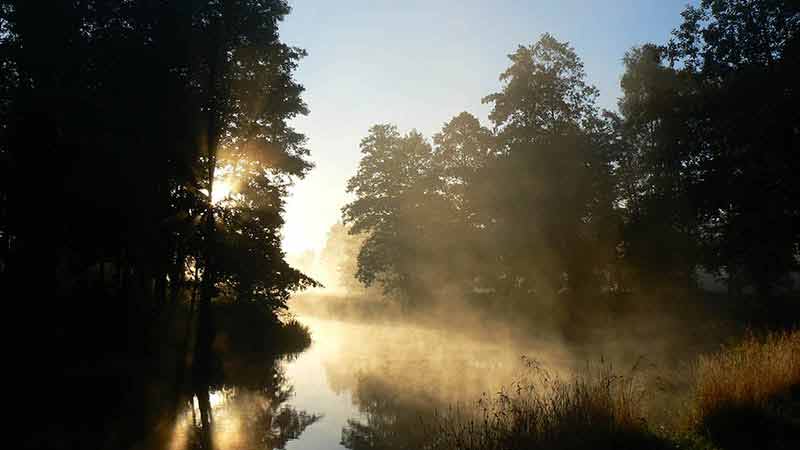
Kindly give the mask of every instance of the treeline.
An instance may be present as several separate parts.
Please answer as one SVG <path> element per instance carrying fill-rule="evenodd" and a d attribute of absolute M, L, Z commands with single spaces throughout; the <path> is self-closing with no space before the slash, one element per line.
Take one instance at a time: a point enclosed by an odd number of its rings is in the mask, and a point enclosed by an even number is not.
<path fill-rule="evenodd" d="M 70 356 L 106 345 L 140 347 L 147 342 L 162 342 L 180 305 L 197 311 L 197 345 L 192 347 L 196 359 L 209 352 L 214 333 L 211 304 L 219 302 L 255 303 L 269 316 L 284 307 L 290 292 L 315 283 L 286 263 L 279 241 L 286 187 L 311 168 L 305 136 L 291 127 L 290 119 L 308 112 L 293 74 L 305 51 L 282 43 L 277 26 L 290 10 L 286 0 L 173 1 L 71 0 L 40 2 L 4 0 L 0 3 L 0 288 L 5 301 L 20 306 L 31 324 L 30 339 L 66 347 Z M 226 198 L 217 192 L 236 186 Z"/>
<path fill-rule="evenodd" d="M 699 269 L 722 278 L 734 296 L 751 290 L 765 298 L 787 288 L 800 256 L 800 117 L 798 84 L 800 73 L 800 9 L 795 2 L 764 0 L 703 0 L 699 6 L 685 8 L 682 23 L 665 44 L 647 44 L 625 53 L 618 112 L 601 111 L 595 103 L 599 92 L 587 81 L 583 65 L 573 48 L 546 33 L 533 45 L 519 47 L 510 57 L 511 65 L 500 75 L 501 89 L 482 100 L 492 106 L 488 127 L 466 112 L 453 117 L 431 141 L 415 131 L 403 134 L 392 124 L 375 125 L 361 143 L 362 160 L 347 188 L 356 198 L 342 210 L 351 233 L 367 235 L 358 255 L 357 279 L 368 285 L 375 283 L 410 305 L 438 295 L 488 295 L 527 302 L 532 298 L 545 302 L 564 297 L 587 300 L 600 294 L 665 290 L 676 292 L 696 289 Z"/>

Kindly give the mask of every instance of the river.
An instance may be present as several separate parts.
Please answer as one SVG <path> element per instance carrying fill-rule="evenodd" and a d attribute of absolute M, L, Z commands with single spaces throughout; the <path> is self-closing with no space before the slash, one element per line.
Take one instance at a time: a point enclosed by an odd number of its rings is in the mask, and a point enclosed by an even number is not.
<path fill-rule="evenodd" d="M 473 408 L 482 395 L 492 394 L 515 378 L 523 369 L 522 350 L 501 340 L 471 339 L 463 334 L 401 323 L 364 323 L 306 316 L 298 318 L 311 329 L 313 344 L 298 356 L 279 359 L 262 383 L 226 387 L 210 391 L 212 414 L 211 442 L 216 449 L 285 448 L 295 450 L 415 448 L 420 445 L 433 424 L 433 414 L 446 412 L 450 407 Z M 177 422 L 170 447 L 176 450 L 201 447 L 191 432 L 200 425 L 196 399 Z M 548 350 L 546 357 L 551 362 L 568 358 Z M 538 357 L 545 356 L 544 349 L 537 349 Z"/>

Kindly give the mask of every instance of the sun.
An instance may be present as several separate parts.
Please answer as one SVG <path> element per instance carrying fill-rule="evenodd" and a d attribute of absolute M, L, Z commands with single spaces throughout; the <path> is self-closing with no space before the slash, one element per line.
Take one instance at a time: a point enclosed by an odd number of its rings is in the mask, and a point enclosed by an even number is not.
<path fill-rule="evenodd" d="M 220 179 L 216 179 L 214 183 L 211 201 L 213 205 L 219 204 L 229 199 L 236 194 L 236 186 L 232 179 L 228 178 L 224 178 Z"/>

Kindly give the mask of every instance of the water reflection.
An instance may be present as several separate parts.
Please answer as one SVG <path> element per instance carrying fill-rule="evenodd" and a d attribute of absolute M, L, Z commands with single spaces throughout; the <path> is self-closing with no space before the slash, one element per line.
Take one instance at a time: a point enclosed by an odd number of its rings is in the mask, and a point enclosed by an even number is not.
<path fill-rule="evenodd" d="M 172 450 L 215 449 L 265 449 L 316 450 L 348 448 L 353 450 L 422 448 L 432 435 L 433 415 L 459 403 L 468 408 L 483 394 L 494 392 L 518 373 L 521 354 L 537 354 L 549 360 L 551 366 L 565 365 L 564 356 L 552 348 L 523 349 L 504 340 L 475 339 L 445 331 L 404 324 L 365 324 L 302 316 L 301 321 L 311 328 L 314 341 L 311 347 L 299 355 L 269 357 L 225 358 L 220 367 L 225 379 L 194 388 L 195 392 L 185 397 L 173 422 L 164 427 L 165 438 L 150 448 L 167 448 Z"/>
<path fill-rule="evenodd" d="M 179 413 L 167 448 L 174 450 L 213 449 L 221 450 L 256 449 L 284 449 L 289 441 L 296 439 L 310 426 L 323 416 L 296 409 L 288 403 L 294 395 L 294 389 L 285 375 L 283 364 L 287 358 L 283 357 L 269 362 L 257 364 L 251 362 L 227 366 L 225 384 L 218 387 L 207 386 L 188 399 Z"/>
<path fill-rule="evenodd" d="M 442 403 L 433 397 L 423 392 L 413 392 L 401 391 L 395 386 L 378 377 L 370 376 L 361 378 L 354 391 L 353 400 L 362 412 L 362 418 L 348 419 L 342 431 L 341 444 L 352 450 L 383 449 L 391 450 L 396 449 L 422 448 L 427 437 L 426 428 L 430 427 L 434 411 L 443 407 Z"/>
<path fill-rule="evenodd" d="M 537 354 L 554 367 L 567 365 L 567 355 L 559 353 L 556 347 L 539 348 L 514 346 L 503 340 L 478 340 L 440 330 L 398 323 L 384 324 L 348 322 L 304 316 L 301 321 L 311 328 L 315 340 L 311 348 L 287 367 L 288 375 L 298 390 L 295 405 L 323 412 L 326 416 L 324 423 L 314 427 L 298 441 L 291 445 L 292 449 L 320 450 L 345 447 L 353 450 L 382 449 L 422 449 L 429 438 L 435 434 L 433 416 L 456 404 L 470 408 L 485 393 L 493 393 L 519 375 L 522 354 Z"/>

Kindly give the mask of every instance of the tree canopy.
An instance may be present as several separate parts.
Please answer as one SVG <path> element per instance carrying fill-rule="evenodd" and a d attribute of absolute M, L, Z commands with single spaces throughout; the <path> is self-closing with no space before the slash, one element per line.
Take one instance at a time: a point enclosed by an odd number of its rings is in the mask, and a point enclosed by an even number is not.
<path fill-rule="evenodd" d="M 704 1 L 683 11 L 683 22 L 666 43 L 635 47 L 625 55 L 618 111 L 600 111 L 596 104 L 598 92 L 587 80 L 581 60 L 571 46 L 546 33 L 532 45 L 518 47 L 500 78 L 500 90 L 482 99 L 491 106 L 488 128 L 467 112 L 456 115 L 430 142 L 415 132 L 404 136 L 392 125 L 376 125 L 362 143 L 362 163 L 348 186 L 356 199 L 343 209 L 345 221 L 367 236 L 358 257 L 360 279 L 367 284 L 377 282 L 408 297 L 437 298 L 437 290 L 467 294 L 482 292 L 534 303 L 568 297 L 573 302 L 607 293 L 659 289 L 665 286 L 696 290 L 699 270 L 717 274 L 737 296 L 749 285 L 766 298 L 783 287 L 800 259 L 798 212 L 797 158 L 800 117 L 796 109 L 800 12 L 794 2 L 764 0 Z"/>

